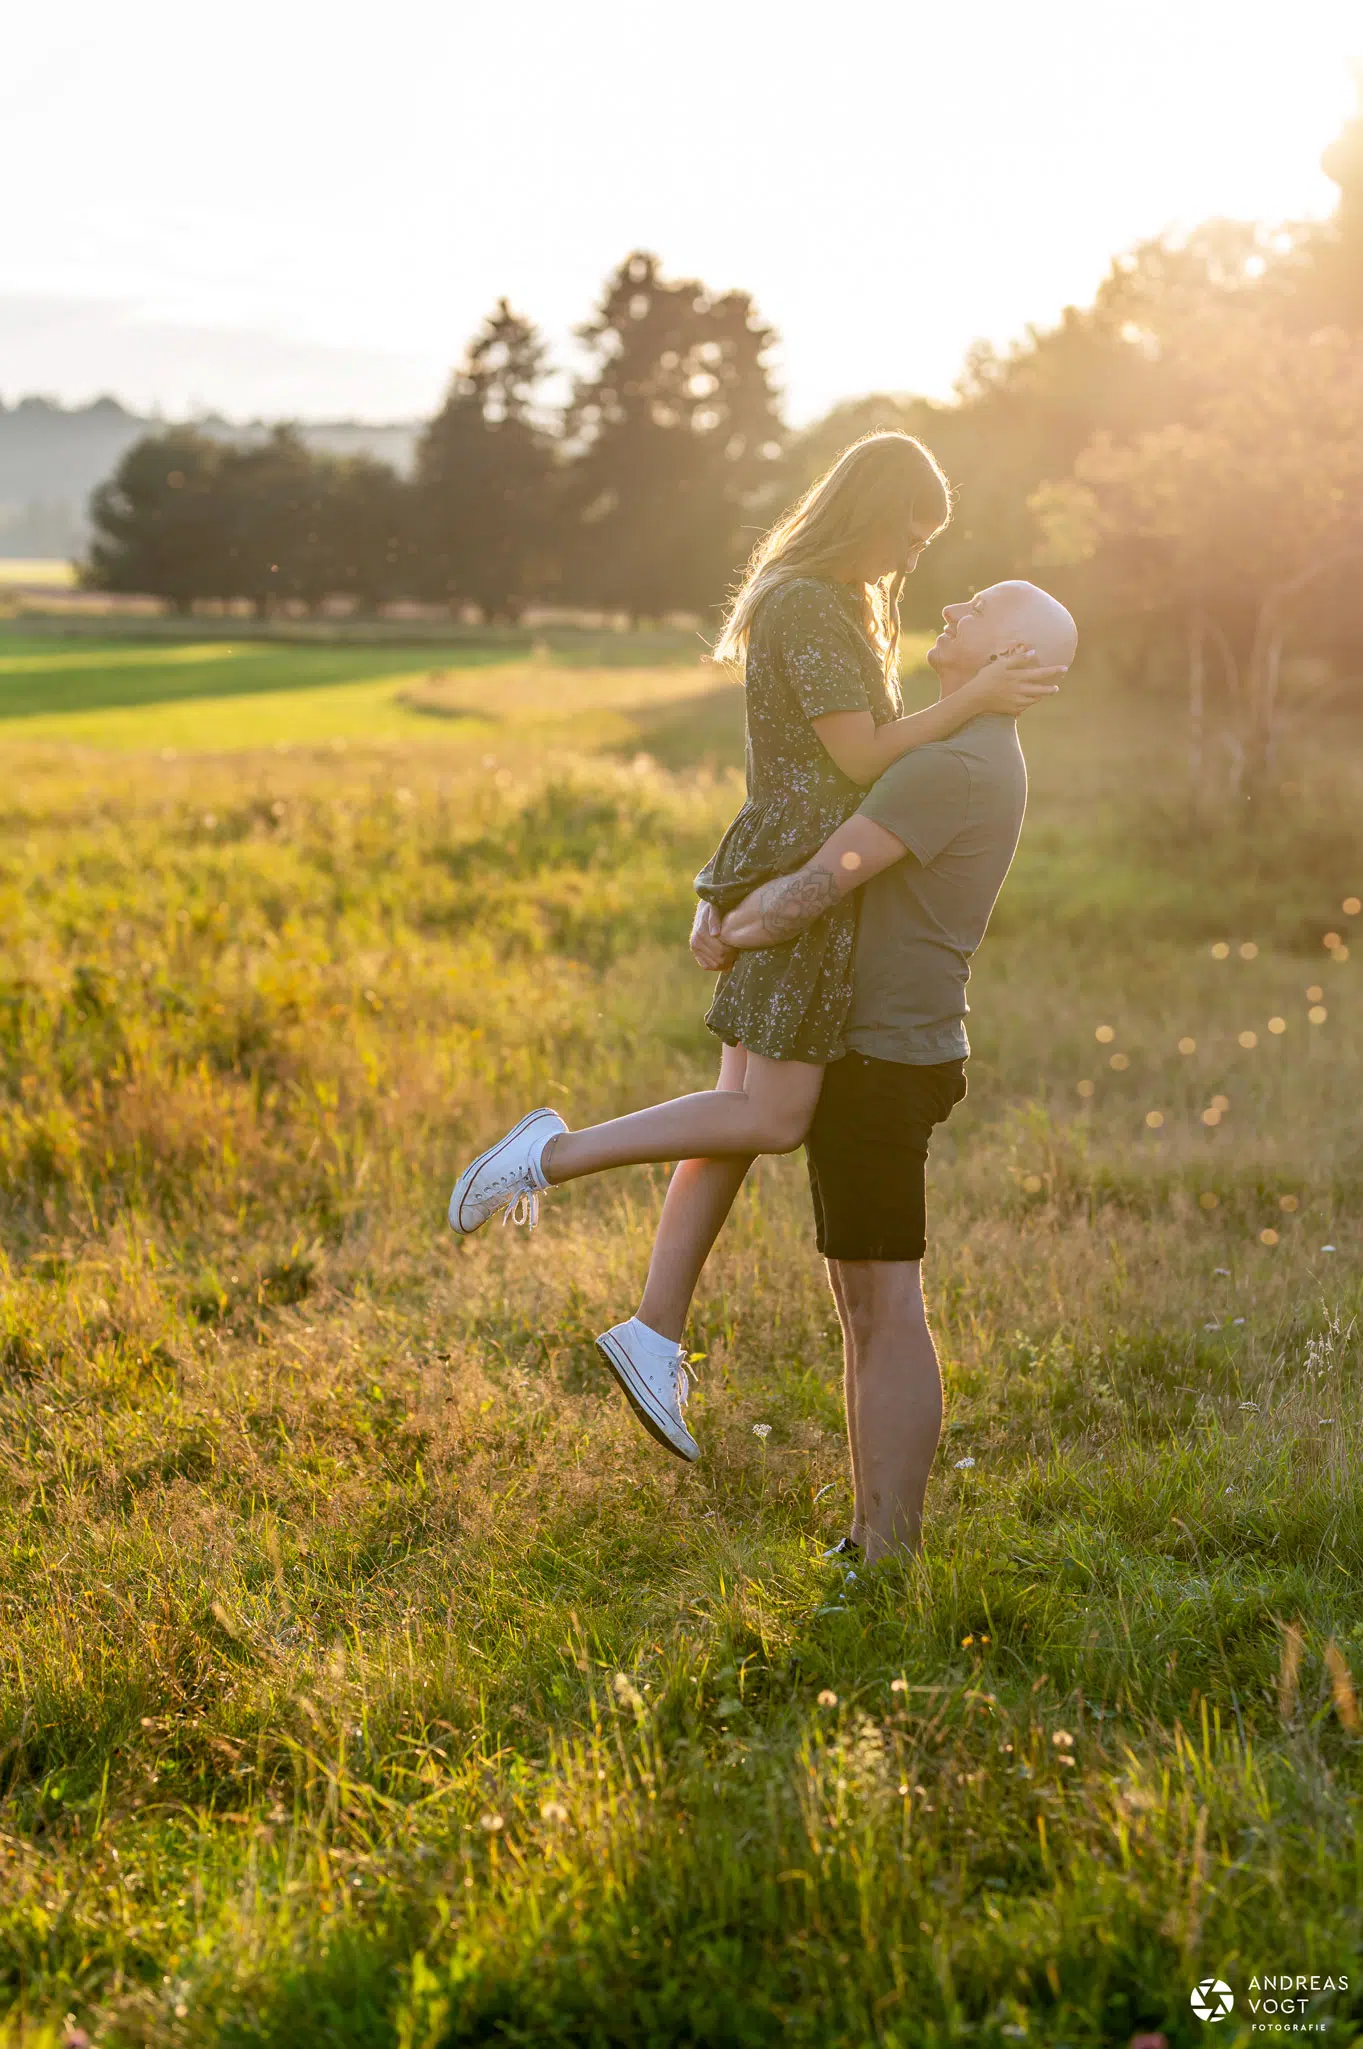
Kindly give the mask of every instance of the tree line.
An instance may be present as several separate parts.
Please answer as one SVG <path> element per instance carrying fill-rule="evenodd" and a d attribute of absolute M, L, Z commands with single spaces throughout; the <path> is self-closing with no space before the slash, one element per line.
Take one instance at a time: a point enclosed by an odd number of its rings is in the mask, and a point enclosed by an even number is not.
<path fill-rule="evenodd" d="M 767 359 L 774 339 L 744 292 L 710 293 L 698 281 L 666 279 L 655 256 L 636 251 L 609 278 L 595 313 L 578 331 L 587 363 L 562 402 L 550 403 L 554 374 L 538 329 L 501 300 L 470 345 L 440 410 L 422 432 L 410 480 L 372 459 L 318 456 L 285 426 L 263 446 L 237 449 L 183 426 L 141 440 L 94 495 L 88 582 L 100 590 L 158 594 L 183 611 L 202 599 L 249 599 L 262 614 L 281 602 L 348 597 L 365 610 L 402 598 L 477 609 L 491 621 L 514 621 L 534 601 L 626 612 L 638 618 L 711 610 L 752 541 L 754 509 L 771 500 L 788 438 Z"/>
<path fill-rule="evenodd" d="M 1213 220 L 1180 240 L 1157 238 L 1116 259 L 1092 302 L 1002 352 L 974 349 L 949 403 L 886 395 L 847 402 L 800 434 L 788 431 L 769 366 L 773 337 L 747 295 L 665 277 L 655 256 L 634 252 L 607 281 L 598 308 L 579 331 L 586 364 L 557 405 L 543 338 L 503 300 L 474 339 L 421 440 L 410 480 L 373 461 L 311 456 L 287 428 L 261 448 L 234 450 L 181 427 L 140 442 L 96 495 L 89 581 L 106 590 L 153 591 L 187 610 L 198 597 L 249 598 L 260 608 L 345 594 L 363 608 L 412 597 L 513 621 L 533 602 L 622 611 L 642 620 L 681 610 L 712 617 L 757 534 L 858 433 L 893 424 L 922 436 L 958 488 L 957 516 L 905 588 L 906 619 L 925 624 L 944 601 L 1006 575 L 1044 575 L 1102 635 L 1115 661 L 1146 683 L 1186 688 L 1194 762 L 1250 782 L 1264 772 L 1281 718 L 1287 655 L 1308 652 L 1345 671 L 1363 655 L 1363 623 L 1356 600 L 1363 542 L 1363 104 L 1323 160 L 1340 196 L 1330 219 L 1275 228 Z"/>

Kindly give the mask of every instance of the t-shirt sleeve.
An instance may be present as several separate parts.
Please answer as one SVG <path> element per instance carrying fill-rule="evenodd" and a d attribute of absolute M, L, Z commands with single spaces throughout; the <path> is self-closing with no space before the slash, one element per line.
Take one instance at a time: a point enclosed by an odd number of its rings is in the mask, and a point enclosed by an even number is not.
<path fill-rule="evenodd" d="M 779 609 L 771 622 L 782 666 L 804 715 L 811 720 L 831 713 L 870 711 L 866 678 L 866 656 L 858 653 L 849 624 L 832 593 L 815 584 L 800 582 L 789 586 L 769 601 Z"/>
<path fill-rule="evenodd" d="M 970 800 L 970 771 L 959 756 L 931 745 L 900 758 L 879 777 L 859 807 L 859 813 L 887 829 L 924 865 L 931 863 L 950 843 L 967 823 Z"/>

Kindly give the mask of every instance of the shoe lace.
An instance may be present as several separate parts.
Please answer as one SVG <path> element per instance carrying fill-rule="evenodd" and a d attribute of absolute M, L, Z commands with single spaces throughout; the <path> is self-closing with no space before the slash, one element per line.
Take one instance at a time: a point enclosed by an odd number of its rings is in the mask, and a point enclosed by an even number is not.
<path fill-rule="evenodd" d="M 524 1226 L 532 1231 L 538 1226 L 538 1191 L 521 1191 L 504 1208 L 502 1222 L 504 1229 L 507 1225 Z"/>

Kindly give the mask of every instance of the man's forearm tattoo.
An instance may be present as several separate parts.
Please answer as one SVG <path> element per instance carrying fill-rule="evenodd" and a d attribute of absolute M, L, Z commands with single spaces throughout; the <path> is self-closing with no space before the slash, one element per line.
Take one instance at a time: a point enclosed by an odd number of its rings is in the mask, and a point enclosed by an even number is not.
<path fill-rule="evenodd" d="M 756 894 L 754 904 L 760 927 L 770 944 L 796 937 L 841 899 L 836 874 L 824 865 L 811 864 L 794 874 L 765 884 Z"/>

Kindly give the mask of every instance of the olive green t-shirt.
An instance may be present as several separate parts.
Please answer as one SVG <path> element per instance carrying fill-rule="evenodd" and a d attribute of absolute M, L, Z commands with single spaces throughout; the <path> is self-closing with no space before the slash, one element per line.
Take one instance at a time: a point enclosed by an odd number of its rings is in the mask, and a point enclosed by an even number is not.
<path fill-rule="evenodd" d="M 981 941 L 1018 843 L 1026 803 L 1026 769 L 1014 718 L 982 714 L 950 738 L 905 755 L 878 779 L 860 806 L 860 813 L 886 828 L 909 849 L 906 858 L 872 879 L 862 892 L 851 1009 L 844 1038 L 850 1049 L 878 1059 L 927 1066 L 969 1055 L 965 1022 L 970 959 Z"/>

